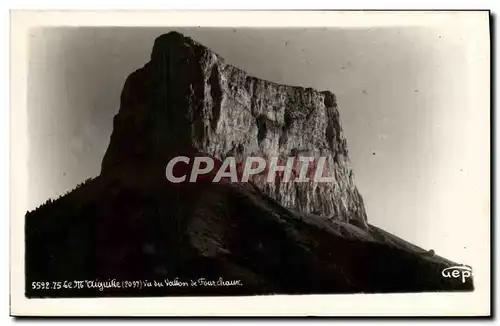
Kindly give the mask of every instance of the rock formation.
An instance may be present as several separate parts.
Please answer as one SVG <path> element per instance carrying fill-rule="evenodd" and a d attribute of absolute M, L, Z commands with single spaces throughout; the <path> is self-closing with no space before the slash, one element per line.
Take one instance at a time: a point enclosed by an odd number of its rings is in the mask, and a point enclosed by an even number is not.
<path fill-rule="evenodd" d="M 284 293 L 290 294 L 376 292 L 466 291 L 474 289 L 472 279 L 442 278 L 441 271 L 457 264 L 428 252 L 367 223 L 362 200 L 354 185 L 335 100 L 332 93 L 279 85 L 247 76 L 243 71 L 225 64 L 217 55 L 199 44 L 177 33 L 170 33 L 156 39 L 151 61 L 127 79 L 122 94 L 120 112 L 116 115 L 110 144 L 103 161 L 101 174 L 79 186 L 69 193 L 26 214 L 25 229 L 26 297 L 66 297 L 184 295 L 246 295 Z M 191 155 L 208 154 L 218 159 L 231 155 L 243 157 L 250 155 L 327 155 L 330 161 L 329 172 L 336 177 L 333 184 L 276 184 L 269 186 L 262 182 L 248 183 L 168 183 L 165 177 L 165 166 L 169 158 L 180 154 Z M 87 284 L 81 289 L 56 286 L 65 280 L 98 282 L 141 284 L 140 288 L 131 286 L 100 289 Z M 145 286 L 155 281 L 162 284 L 188 284 L 180 286 Z M 237 284 L 233 286 L 216 286 L 221 279 Z M 33 285 L 48 280 L 50 287 L 42 289 Z"/>
<path fill-rule="evenodd" d="M 349 222 L 366 228 L 366 215 L 362 198 L 355 185 L 347 149 L 347 143 L 342 131 L 335 95 L 329 91 L 319 92 L 313 89 L 281 85 L 249 76 L 242 70 L 225 63 L 221 57 L 202 45 L 180 34 L 174 32 L 159 37 L 155 42 L 150 62 L 127 78 L 122 96 L 120 110 L 115 119 L 111 141 L 102 164 L 102 175 L 113 169 L 119 169 L 121 164 L 147 155 L 153 159 L 165 160 L 172 153 L 193 149 L 221 160 L 230 155 L 242 161 L 249 156 L 288 158 L 304 156 L 328 158 L 324 175 L 335 177 L 335 182 L 321 183 L 312 181 L 303 183 L 281 182 L 267 183 L 264 177 L 254 181 L 257 187 L 275 199 L 284 206 L 302 212 L 315 212 L 336 220 Z"/>

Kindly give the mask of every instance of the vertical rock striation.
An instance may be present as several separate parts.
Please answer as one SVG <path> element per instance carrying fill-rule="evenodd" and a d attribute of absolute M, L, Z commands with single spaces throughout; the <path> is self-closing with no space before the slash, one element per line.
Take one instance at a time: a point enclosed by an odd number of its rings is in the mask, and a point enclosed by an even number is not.
<path fill-rule="evenodd" d="M 249 76 L 242 70 L 225 63 L 221 57 L 202 45 L 178 33 L 173 32 L 160 36 L 155 42 L 150 62 L 129 76 L 123 89 L 119 113 L 115 117 L 110 144 L 103 161 L 101 176 L 120 169 L 124 162 L 141 162 L 151 160 L 161 160 L 164 167 L 168 157 L 190 150 L 206 153 L 221 160 L 230 155 L 242 160 L 248 156 L 279 157 L 322 156 L 327 157 L 326 175 L 335 177 L 335 181 L 330 183 L 306 182 L 302 183 L 277 181 L 269 184 L 262 176 L 253 181 L 257 187 L 275 199 L 285 207 L 307 213 L 313 212 L 337 220 L 348 222 L 364 228 L 367 222 L 362 198 L 355 185 L 345 137 L 342 131 L 335 95 L 329 91 L 321 92 L 312 89 L 282 85 Z"/>

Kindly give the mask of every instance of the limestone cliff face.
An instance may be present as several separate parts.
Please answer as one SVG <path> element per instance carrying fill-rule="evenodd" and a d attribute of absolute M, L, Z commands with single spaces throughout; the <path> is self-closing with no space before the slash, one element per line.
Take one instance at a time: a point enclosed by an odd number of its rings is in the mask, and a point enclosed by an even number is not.
<path fill-rule="evenodd" d="M 313 181 L 302 183 L 276 181 L 269 184 L 263 177 L 253 180 L 256 186 L 286 207 L 303 212 L 315 212 L 333 219 L 351 223 L 366 228 L 366 215 L 362 198 L 355 185 L 347 148 L 347 143 L 342 131 L 335 94 L 327 91 L 321 92 L 312 89 L 281 85 L 249 76 L 242 70 L 225 63 L 221 57 L 202 45 L 177 33 L 169 33 L 156 38 L 150 62 L 129 76 L 123 89 L 120 111 L 115 117 L 110 144 L 103 161 L 101 175 L 110 173 L 121 168 L 125 163 L 158 160 L 165 166 L 169 157 L 190 150 L 206 153 L 221 160 L 230 155 L 242 160 L 249 156 L 276 157 L 325 156 L 329 159 L 324 175 L 334 176 L 335 181 L 330 183 L 318 183 Z"/>

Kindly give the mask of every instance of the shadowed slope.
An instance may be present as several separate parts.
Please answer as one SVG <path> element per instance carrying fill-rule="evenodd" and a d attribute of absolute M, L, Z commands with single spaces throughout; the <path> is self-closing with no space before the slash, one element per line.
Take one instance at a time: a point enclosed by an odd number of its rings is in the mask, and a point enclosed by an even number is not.
<path fill-rule="evenodd" d="M 425 257 L 421 252 L 400 249 L 376 239 L 371 233 L 351 225 L 338 227 L 322 216 L 296 214 L 283 207 L 251 185 L 201 183 L 172 185 L 165 182 L 144 182 L 147 178 L 142 177 L 123 181 L 118 178 L 96 178 L 69 194 L 27 215 L 26 220 L 26 263 L 28 296 L 158 295 L 179 294 L 199 295 L 297 293 L 401 292 L 472 289 L 472 281 L 463 284 L 460 279 L 446 279 L 441 276 L 441 270 L 451 265 L 447 261 Z M 221 277 L 225 280 L 241 280 L 241 286 L 221 287 L 202 286 L 194 287 L 172 287 L 141 289 L 85 290 L 31 291 L 31 281 L 46 280 L 153 280 L 178 279 L 188 282 L 202 278 L 217 280 Z"/>

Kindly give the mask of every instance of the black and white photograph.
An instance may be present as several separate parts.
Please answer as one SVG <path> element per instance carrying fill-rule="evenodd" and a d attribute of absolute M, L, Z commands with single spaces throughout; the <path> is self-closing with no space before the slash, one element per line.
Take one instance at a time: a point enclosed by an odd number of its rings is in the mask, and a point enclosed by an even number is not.
<path fill-rule="evenodd" d="M 161 300 L 197 300 L 197 306 L 218 300 L 217 314 L 270 315 L 274 304 L 291 300 L 290 314 L 369 315 L 382 308 L 384 315 L 488 315 L 490 310 L 490 19 L 488 11 L 198 12 L 129 13 L 11 12 L 11 117 L 11 287 L 14 310 L 23 315 L 78 315 L 76 308 L 62 308 L 82 298 L 86 315 L 173 315 L 173 307 L 162 307 Z M 98 302 L 115 299 L 128 300 L 108 311 Z M 312 299 L 326 302 L 307 311 Z M 391 310 L 406 304 L 406 312 Z"/>

